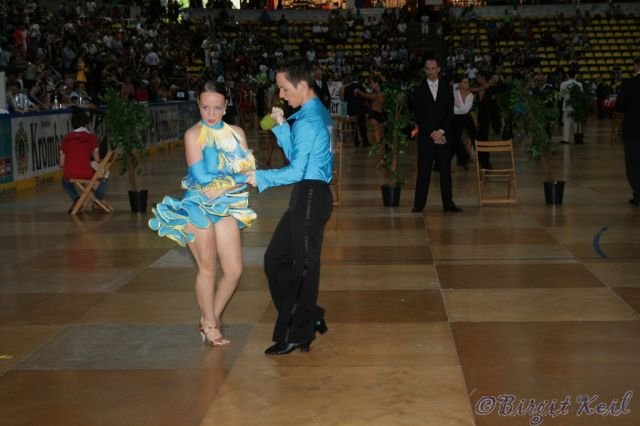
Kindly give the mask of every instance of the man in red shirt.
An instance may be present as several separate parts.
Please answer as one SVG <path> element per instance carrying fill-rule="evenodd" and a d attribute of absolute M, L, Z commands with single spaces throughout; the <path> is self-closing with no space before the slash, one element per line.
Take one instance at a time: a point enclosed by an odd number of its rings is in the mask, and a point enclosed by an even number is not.
<path fill-rule="evenodd" d="M 90 165 L 93 159 L 97 164 L 100 160 L 97 139 L 96 135 L 91 133 L 85 126 L 89 123 L 89 118 L 81 108 L 73 106 L 72 113 L 71 123 L 74 130 L 65 136 L 61 142 L 59 163 L 63 170 L 63 175 L 62 186 L 65 191 L 73 201 L 70 212 L 79 197 L 79 195 L 71 179 L 91 179 L 95 172 L 94 168 Z M 96 199 L 103 200 L 106 188 L 106 181 L 102 180 L 95 193 Z"/>

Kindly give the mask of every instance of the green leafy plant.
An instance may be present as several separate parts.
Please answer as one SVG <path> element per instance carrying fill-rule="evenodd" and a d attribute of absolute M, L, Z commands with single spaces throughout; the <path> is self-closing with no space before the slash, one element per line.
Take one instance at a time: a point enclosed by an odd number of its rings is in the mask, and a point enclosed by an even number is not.
<path fill-rule="evenodd" d="M 515 144 L 519 141 L 528 143 L 528 150 L 533 159 L 542 161 L 545 174 L 548 181 L 554 181 L 554 171 L 549 157 L 553 155 L 552 142 L 550 134 L 550 128 L 557 120 L 558 114 L 555 91 L 551 90 L 539 92 L 534 95 L 532 89 L 520 80 L 505 80 L 506 88 L 498 98 L 499 104 L 511 121 Z"/>
<path fill-rule="evenodd" d="M 378 155 L 380 159 L 378 166 L 384 172 L 386 180 L 390 186 L 398 186 L 404 184 L 404 179 L 399 171 L 398 161 L 400 156 L 406 153 L 408 145 L 407 130 L 413 123 L 408 107 L 408 102 L 409 88 L 400 85 L 390 84 L 386 84 L 383 88 L 384 95 L 383 112 L 387 118 L 384 124 L 384 131 L 382 139 L 379 144 L 373 144 L 369 150 L 370 155 Z"/>
<path fill-rule="evenodd" d="M 573 118 L 577 125 L 578 129 L 577 133 L 583 133 L 583 129 L 586 124 L 589 115 L 595 111 L 594 94 L 589 85 L 583 85 L 582 89 L 578 84 L 573 84 L 568 87 L 568 96 L 567 104 L 574 109 L 568 115 Z"/>
<path fill-rule="evenodd" d="M 118 150 L 119 171 L 121 175 L 127 174 L 131 191 L 138 191 L 136 177 L 142 173 L 140 166 L 141 160 L 146 157 L 147 152 L 143 137 L 142 131 L 148 127 L 150 122 L 146 105 L 129 100 L 122 99 L 119 92 L 110 87 L 101 98 L 106 107 L 104 118 L 106 122 L 110 147 Z"/>

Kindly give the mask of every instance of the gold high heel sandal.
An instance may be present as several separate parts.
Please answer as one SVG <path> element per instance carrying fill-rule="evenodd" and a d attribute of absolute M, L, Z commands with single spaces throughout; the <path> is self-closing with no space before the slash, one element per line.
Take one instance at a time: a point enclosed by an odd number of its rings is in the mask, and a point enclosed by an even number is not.
<path fill-rule="evenodd" d="M 230 345 L 231 343 L 230 341 L 222 336 L 221 332 L 218 327 L 212 326 L 203 326 L 201 322 L 199 325 L 199 330 L 202 338 L 202 342 L 210 345 L 214 347 L 225 347 Z M 212 334 L 217 333 L 220 337 L 213 337 Z"/>

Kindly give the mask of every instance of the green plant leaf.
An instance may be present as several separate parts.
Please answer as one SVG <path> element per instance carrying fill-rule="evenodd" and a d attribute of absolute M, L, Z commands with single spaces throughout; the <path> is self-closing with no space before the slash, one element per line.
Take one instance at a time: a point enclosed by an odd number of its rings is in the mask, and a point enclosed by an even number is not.
<path fill-rule="evenodd" d="M 142 170 L 139 166 L 142 159 L 146 158 L 147 152 L 142 133 L 149 125 L 150 121 L 146 105 L 129 100 L 122 99 L 119 92 L 110 87 L 101 98 L 106 107 L 104 114 L 107 127 L 107 136 L 110 148 L 118 150 L 119 170 L 120 175 L 127 173 L 130 184 L 131 190 L 137 191 L 136 176 L 141 174 Z"/>

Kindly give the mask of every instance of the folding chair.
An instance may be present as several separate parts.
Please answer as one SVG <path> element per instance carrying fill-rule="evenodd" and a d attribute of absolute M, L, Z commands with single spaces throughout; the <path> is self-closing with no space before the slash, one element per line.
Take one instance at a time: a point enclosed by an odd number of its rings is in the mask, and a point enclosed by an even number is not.
<path fill-rule="evenodd" d="M 491 204 L 517 204 L 516 191 L 516 186 L 515 165 L 512 140 L 494 141 L 476 141 L 475 142 L 477 176 L 479 193 L 480 205 Z M 496 153 L 502 153 L 508 155 L 511 168 L 488 169 L 482 168 L 478 156 L 479 152 Z M 486 188 L 486 184 L 492 181 L 497 182 L 507 182 L 507 188 L 506 197 L 487 197 L 485 194 Z M 495 165 L 501 158 L 492 158 Z"/>
<path fill-rule="evenodd" d="M 333 116 L 333 123 L 332 146 L 334 157 L 334 167 L 331 185 L 333 196 L 333 206 L 340 206 L 342 198 L 341 195 L 342 171 L 343 157 L 343 146 L 346 141 L 354 141 L 357 123 L 357 117 L 353 117 Z"/>
<path fill-rule="evenodd" d="M 111 167 L 117 158 L 116 151 L 108 151 L 105 156 L 98 165 L 97 169 L 91 179 L 70 179 L 70 182 L 74 184 L 80 195 L 73 208 L 71 211 L 71 215 L 75 215 L 80 211 L 87 207 L 90 202 L 93 202 L 105 211 L 112 213 L 113 209 L 109 204 L 102 200 L 98 200 L 95 196 L 95 192 L 102 180 L 107 178 Z"/>

